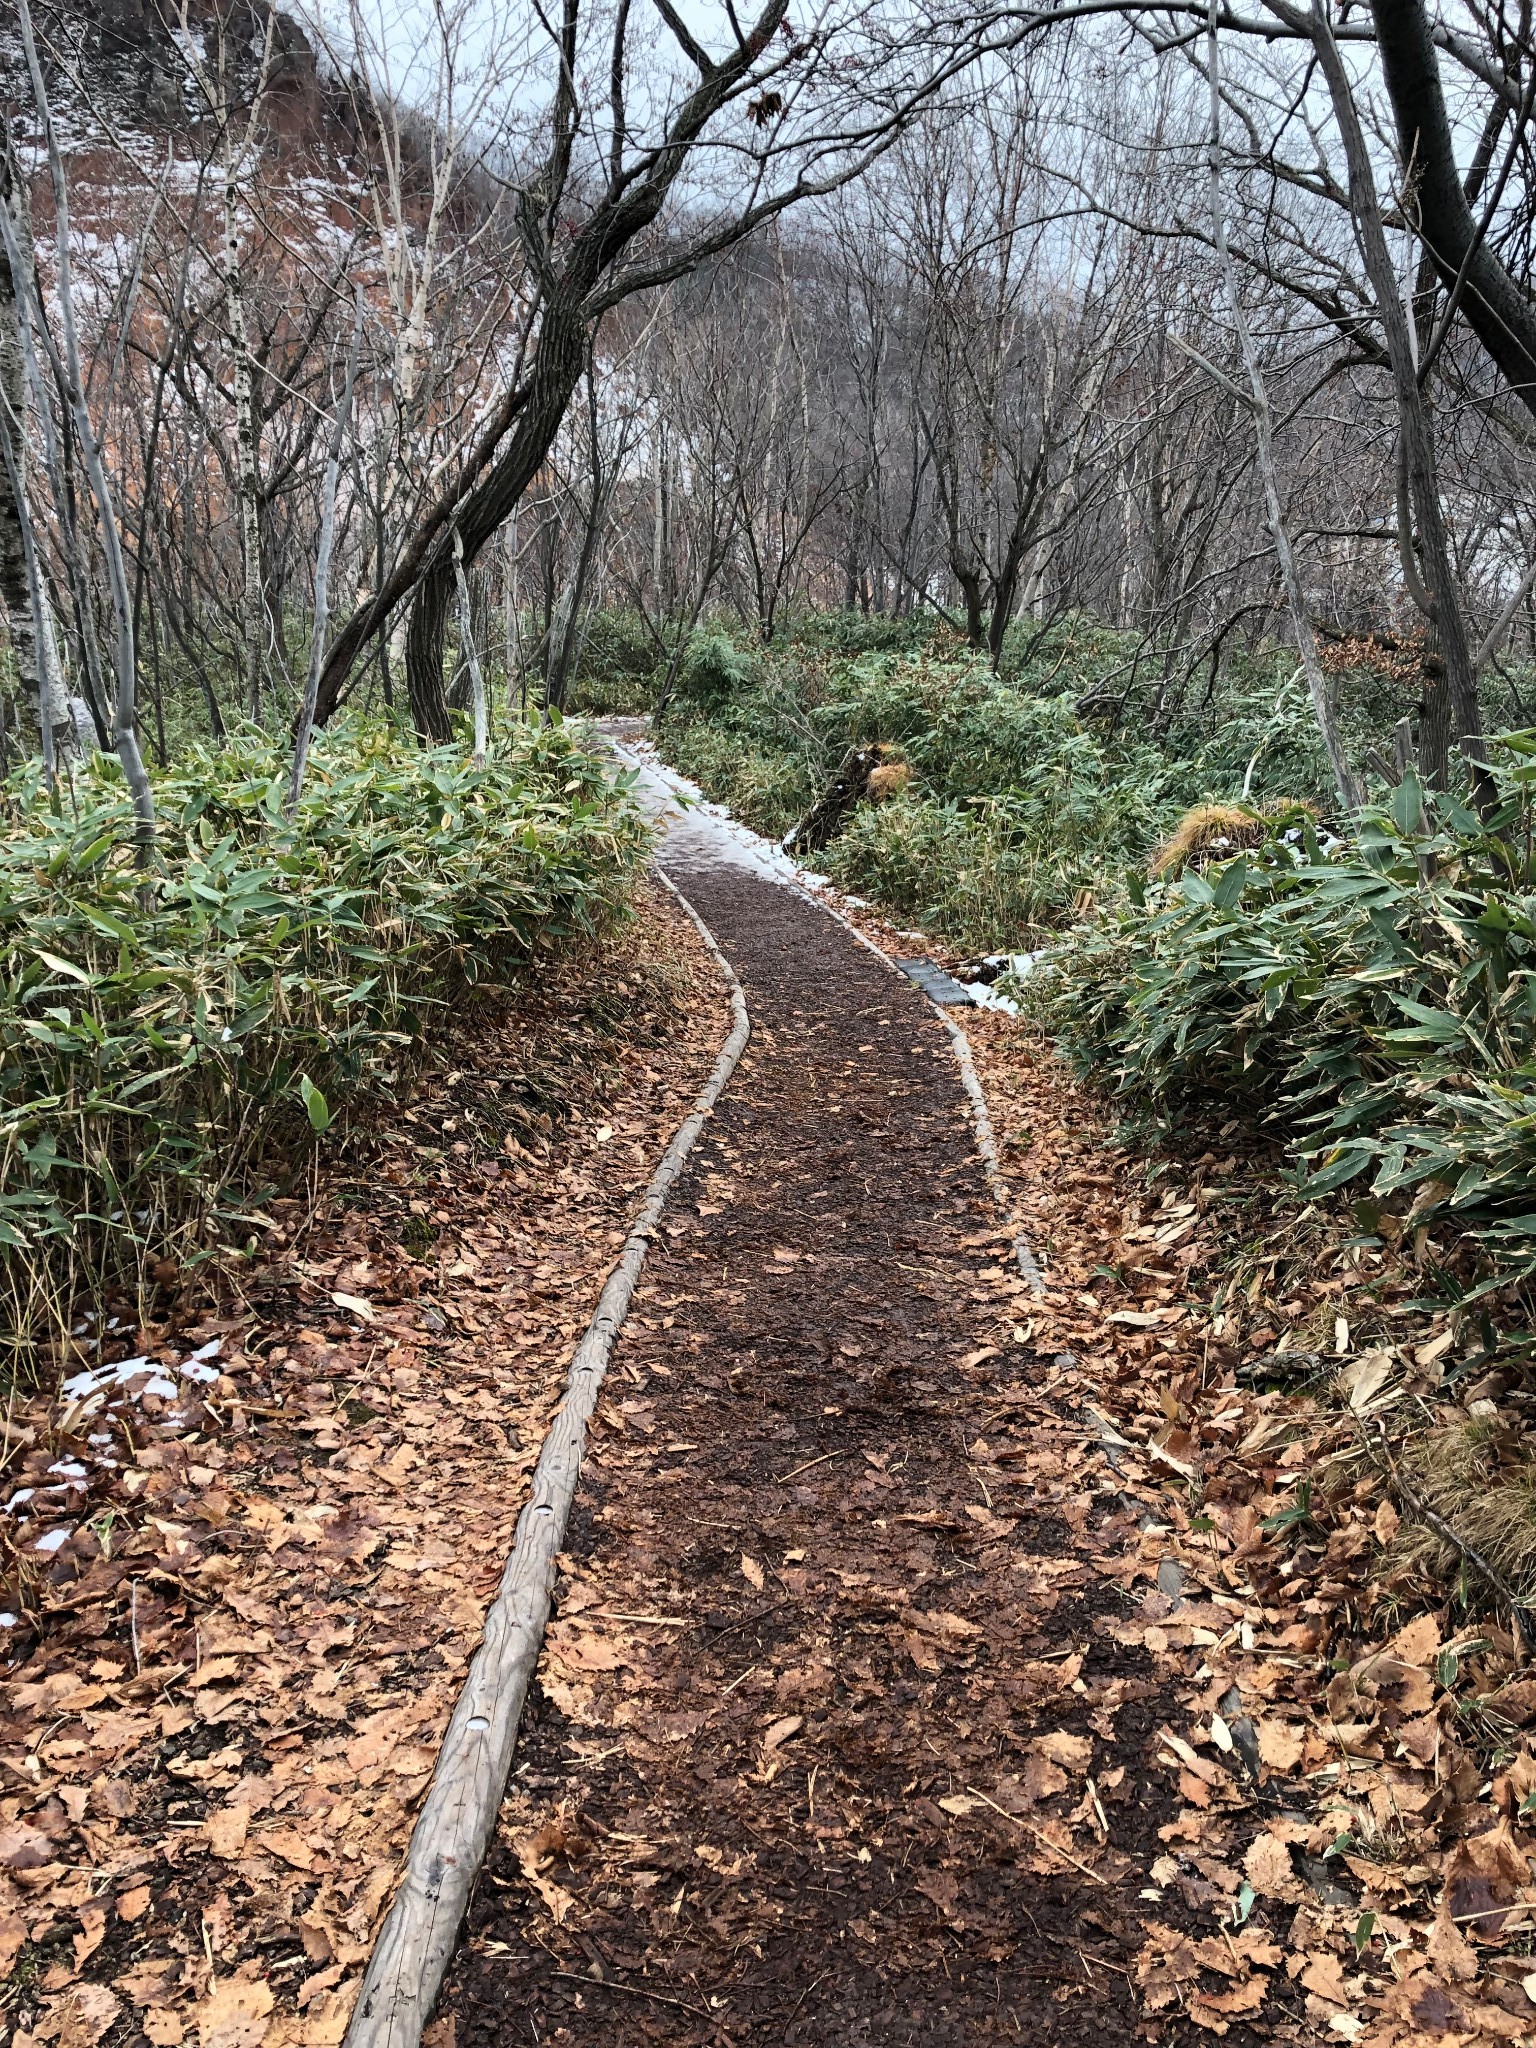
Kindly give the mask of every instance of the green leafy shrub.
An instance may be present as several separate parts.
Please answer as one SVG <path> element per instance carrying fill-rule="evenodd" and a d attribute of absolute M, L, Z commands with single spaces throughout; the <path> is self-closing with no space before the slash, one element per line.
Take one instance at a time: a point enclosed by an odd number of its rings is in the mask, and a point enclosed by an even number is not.
<path fill-rule="evenodd" d="M 674 695 L 680 707 L 717 707 L 741 698 L 761 681 L 758 665 L 750 654 L 736 645 L 728 636 L 715 632 L 694 633 L 678 670 Z"/>
<path fill-rule="evenodd" d="M 1288 1136 L 1312 1193 L 1356 1183 L 1368 1192 L 1363 1222 L 1406 1195 L 1415 1223 L 1451 1222 L 1478 1238 L 1488 1255 L 1478 1289 L 1536 1272 L 1536 863 L 1532 855 L 1536 736 L 1510 735 L 1501 744 L 1500 805 L 1486 822 L 1450 796 L 1425 796 L 1410 777 L 1385 806 L 1366 812 L 1350 845 L 1320 846 L 1306 812 L 1259 849 L 1168 885 L 1136 886 L 1129 901 L 1076 933 L 1061 948 L 1044 998 L 1081 1063 L 1107 1071 L 1121 1092 L 1166 1114 L 1191 1101 L 1223 1100 L 1273 1121 Z"/>
<path fill-rule="evenodd" d="M 558 724 L 524 728 L 479 771 L 455 748 L 422 753 L 388 727 L 351 721 L 318 738 L 296 818 L 283 819 L 286 751 L 255 735 L 219 753 L 193 749 L 156 786 L 161 825 L 154 868 L 133 866 L 130 807 L 114 760 L 100 756 L 79 774 L 68 800 L 54 810 L 20 777 L 11 784 L 0 852 L 0 1253 L 10 1291 L 10 1340 L 19 1346 L 42 1316 L 66 1314 L 80 1290 L 131 1281 L 143 1263 L 203 1238 L 212 1222 L 236 1220 L 261 1171 L 305 1125 L 321 1131 L 344 1101 L 408 1064 L 422 1032 L 475 989 L 506 979 L 540 952 L 597 934 L 617 913 L 648 838 L 636 812 Z"/>
<path fill-rule="evenodd" d="M 936 614 L 920 612 L 898 618 L 840 610 L 828 612 L 806 612 L 795 617 L 787 637 L 794 646 L 844 656 L 876 652 L 918 652 L 940 637 L 953 637 Z"/>
<path fill-rule="evenodd" d="M 777 839 L 800 817 L 831 772 L 832 746 L 807 715 L 800 666 L 777 657 L 770 662 L 744 653 L 719 635 L 697 636 L 682 671 L 674 701 L 657 723 L 658 742 L 666 759 L 755 830 Z"/>
<path fill-rule="evenodd" d="M 892 746 L 913 766 L 914 782 L 902 800 L 860 810 L 818 861 L 841 884 L 910 920 L 968 944 L 1012 944 L 1067 917 L 1079 895 L 1145 852 L 1173 820 L 1194 782 L 1192 771 L 1144 745 L 1117 745 L 1080 725 L 1069 698 L 1037 696 L 995 677 L 985 662 L 965 652 L 867 653 L 841 659 L 789 649 L 761 658 L 714 695 L 680 703 L 660 724 L 658 740 L 665 757 L 756 830 L 777 838 L 802 815 L 853 746 Z"/>
<path fill-rule="evenodd" d="M 583 625 L 571 695 L 571 708 L 596 716 L 645 713 L 653 707 L 661 665 L 655 640 L 635 613 L 620 610 L 595 612 Z"/>
<path fill-rule="evenodd" d="M 819 865 L 846 890 L 877 901 L 899 917 L 968 946 L 1017 941 L 1057 921 L 1089 878 L 1083 864 L 1031 834 L 1017 806 L 1005 797 L 970 807 L 951 801 L 905 796 L 882 806 L 861 808 L 820 858 Z"/>

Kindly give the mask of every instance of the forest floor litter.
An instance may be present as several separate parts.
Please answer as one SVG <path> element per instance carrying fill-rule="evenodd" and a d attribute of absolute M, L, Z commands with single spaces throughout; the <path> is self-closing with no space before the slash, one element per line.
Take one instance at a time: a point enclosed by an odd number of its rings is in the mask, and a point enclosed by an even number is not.
<path fill-rule="evenodd" d="M 615 1365 L 635 1386 L 607 1406 L 504 1822 L 432 2040 L 446 2048 L 495 2039 L 938 2043 L 973 2039 L 1518 2040 L 1532 2033 L 1530 1870 L 1518 1832 L 1533 1770 L 1518 1730 L 1536 1706 L 1507 1629 L 1461 1625 L 1410 1544 L 1396 1551 L 1390 1444 L 1406 1418 L 1461 1422 L 1478 1399 L 1476 1322 L 1435 1322 L 1413 1307 L 1425 1245 L 1358 1247 L 1347 1207 L 1312 1211 L 1285 1193 L 1263 1144 L 1145 1157 L 1029 1029 L 995 1012 L 965 1014 L 1015 1193 L 1050 1283 L 1039 1303 L 1008 1264 L 938 1020 L 804 902 L 730 865 L 693 873 L 678 873 L 742 974 L 759 1032 L 681 1194 L 696 1219 L 649 1271 L 650 1311 L 628 1326 Z M 890 952 L 901 939 L 844 898 L 840 907 Z"/>
<path fill-rule="evenodd" d="M 641 921 L 599 954 L 543 967 L 511 1003 L 455 1020 L 407 1098 L 365 1122 L 303 1200 L 272 1204 L 259 1259 L 231 1278 L 217 1312 L 172 1281 L 163 1323 L 104 1335 L 58 1402 L 13 1407 L 8 1424 L 7 1532 L 21 1657 L 9 1674 L 0 1733 L 0 1950 L 9 1973 L 2 2015 L 13 2043 L 192 2042 L 211 2048 L 339 2043 L 461 1678 L 497 1580 L 570 1352 L 661 1151 L 711 1066 L 730 1016 L 716 965 L 662 892 L 648 890 Z"/>
<path fill-rule="evenodd" d="M 1407 1503 L 1433 1490 L 1422 1434 L 1473 1431 L 1491 1481 L 1513 1392 L 1480 1370 L 1478 1322 L 1423 1313 L 1423 1242 L 1356 1243 L 1347 1207 L 1306 1208 L 1278 1186 L 1271 1156 L 1235 1125 L 1148 1156 L 1024 1023 L 997 1011 L 960 1011 L 1047 1293 L 1028 1288 L 988 1190 L 946 1030 L 927 1002 L 763 863 L 688 859 L 711 827 L 688 821 L 667 860 L 743 978 L 755 1034 L 676 1191 L 606 1382 L 502 1824 L 428 2043 L 441 2048 L 496 2042 L 871 2043 L 1338 2040 L 1378 2048 L 1536 2038 L 1534 1682 L 1509 1627 L 1461 1605 Z M 59 1401 L 14 1408 L 8 1426 L 15 1640 L 0 1758 L 0 1927 L 12 2045 L 338 2043 L 576 1337 L 654 1163 L 725 1036 L 725 990 L 684 920 L 654 900 L 596 994 L 563 968 L 499 1022 L 468 1021 L 393 1125 L 357 1135 L 303 1203 L 277 1209 L 242 1299 L 88 1348 Z M 839 907 L 889 952 L 911 944 L 846 898 Z"/>

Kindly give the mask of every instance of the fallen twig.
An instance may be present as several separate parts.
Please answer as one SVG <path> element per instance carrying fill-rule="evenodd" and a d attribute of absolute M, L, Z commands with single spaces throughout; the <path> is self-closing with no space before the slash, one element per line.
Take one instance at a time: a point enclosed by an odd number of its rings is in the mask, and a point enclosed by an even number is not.
<path fill-rule="evenodd" d="M 1109 1880 L 1051 1840 L 1032 1824 L 1013 1814 L 973 1786 L 966 1787 L 968 1793 L 1033 1836 L 1040 1844 L 1076 1868 L 1100 1886 L 1108 1886 Z"/>
<path fill-rule="evenodd" d="M 782 1476 L 778 1483 L 783 1484 L 815 1466 L 846 1454 L 849 1447 L 832 1451 L 806 1461 Z"/>
<path fill-rule="evenodd" d="M 550 1973 L 554 1978 L 579 1984 L 586 1988 L 597 1988 L 627 1993 L 670 2006 L 707 2020 L 714 2017 L 706 2008 L 689 2004 L 675 1997 L 659 1993 L 615 1979 L 585 1975 L 575 1972 L 559 1970 Z"/>

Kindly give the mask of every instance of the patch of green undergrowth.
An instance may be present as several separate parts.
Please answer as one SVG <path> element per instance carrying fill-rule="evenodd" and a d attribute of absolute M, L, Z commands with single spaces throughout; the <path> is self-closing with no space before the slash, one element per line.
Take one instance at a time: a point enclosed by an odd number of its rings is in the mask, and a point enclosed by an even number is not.
<path fill-rule="evenodd" d="M 912 767 L 912 782 L 897 800 L 860 809 L 818 862 L 843 887 L 964 945 L 1017 945 L 1058 925 L 1169 829 L 1195 779 L 1192 769 L 1148 745 L 1114 740 L 1079 721 L 1070 695 L 1042 695 L 994 675 L 983 659 L 948 646 L 842 655 L 813 643 L 737 657 L 733 674 L 717 651 L 685 677 L 657 735 L 666 758 L 754 828 L 777 838 L 801 816 L 853 746 L 883 745 Z"/>
<path fill-rule="evenodd" d="M 636 812 L 558 723 L 519 727 L 477 771 L 457 747 L 424 752 L 389 726 L 350 719 L 317 739 L 297 816 L 283 818 L 287 746 L 250 735 L 220 751 L 192 747 L 156 783 L 160 828 L 152 867 L 134 865 L 131 812 L 115 760 L 97 756 L 52 807 L 28 780 L 5 786 L 0 838 L 0 1311 L 12 1347 L 111 1286 L 134 1287 L 149 1262 L 243 1234 L 241 1213 L 270 1171 L 363 1090 L 397 1077 L 448 1009 L 513 976 L 542 953 L 592 938 L 619 914 L 648 838 Z"/>
<path fill-rule="evenodd" d="M 1286 1136 L 1309 1193 L 1355 1186 L 1365 1228 L 1391 1203 L 1426 1229 L 1445 1221 L 1482 1245 L 1477 1289 L 1536 1272 L 1536 735 L 1516 734 L 1499 743 L 1499 806 L 1484 820 L 1453 796 L 1425 794 L 1410 777 L 1385 805 L 1367 809 L 1347 842 L 1322 845 L 1306 812 L 1278 827 L 1264 847 L 1166 884 L 1151 883 L 1069 935 L 1041 994 L 1081 1065 L 1106 1073 L 1121 1093 L 1170 1117 L 1189 1104 L 1224 1102 L 1270 1121 Z"/>

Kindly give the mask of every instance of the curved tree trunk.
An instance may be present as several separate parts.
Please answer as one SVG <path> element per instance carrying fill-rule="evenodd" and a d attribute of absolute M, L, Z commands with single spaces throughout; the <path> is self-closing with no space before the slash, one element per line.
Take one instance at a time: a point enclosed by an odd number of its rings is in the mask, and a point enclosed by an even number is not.
<path fill-rule="evenodd" d="M 514 510 L 549 452 L 585 365 L 588 336 L 606 308 L 600 287 L 606 279 L 613 304 L 643 286 L 639 275 L 613 281 L 623 253 L 655 222 L 696 141 L 772 42 L 787 12 L 787 0 L 767 0 L 761 15 L 721 64 L 700 64 L 700 81 L 667 123 L 667 141 L 643 176 L 614 176 L 604 197 L 568 243 L 558 271 L 553 266 L 554 212 L 539 220 L 529 197 L 523 223 L 544 280 L 544 300 L 530 377 L 509 393 L 467 460 L 465 476 L 481 478 L 456 501 L 438 501 L 413 537 L 387 586 L 356 611 L 331 651 L 321 683 L 317 717 L 322 723 L 340 702 L 350 670 L 363 646 L 408 596 L 413 600 L 407 647 L 408 674 L 417 729 L 436 735 L 446 720 L 442 673 L 447 621 L 454 598 L 453 530 L 457 528 L 467 569 Z M 547 172 L 547 190 L 558 196 L 569 173 L 573 104 L 563 104 Z M 567 0 L 566 28 L 574 50 L 575 12 Z M 755 214 L 749 207 L 733 232 L 745 234 Z M 499 456 L 496 450 L 509 429 L 510 438 Z"/>
<path fill-rule="evenodd" d="M 1314 2 L 1312 13 L 1304 18 L 1271 0 L 1276 12 L 1301 22 L 1309 33 L 1331 96 L 1348 163 L 1351 208 L 1387 347 L 1397 398 L 1406 479 L 1422 553 L 1422 569 L 1444 674 L 1450 717 L 1480 806 L 1492 798 L 1472 654 L 1445 527 L 1432 424 L 1419 377 L 1407 315 L 1385 233 L 1370 156 L 1349 79 L 1327 18 Z"/>
<path fill-rule="evenodd" d="M 1457 164 L 1430 21 L 1422 0 L 1370 0 L 1402 161 L 1411 174 L 1410 199 L 1416 209 L 1419 235 L 1441 279 L 1485 349 L 1529 411 L 1536 415 L 1536 306 L 1505 269 L 1486 237 L 1479 234 Z"/>
<path fill-rule="evenodd" d="M 588 280 L 575 264 L 552 291 L 541 328 L 529 397 L 504 455 L 466 500 L 458 522 L 464 567 L 471 566 L 511 513 L 538 472 L 559 428 L 584 369 L 588 320 L 583 303 Z M 406 652 L 407 681 L 413 719 L 422 738 L 441 744 L 452 734 L 444 692 L 444 660 L 447 624 L 455 597 L 454 553 L 450 543 L 438 547 L 418 586 L 412 606 Z"/>

